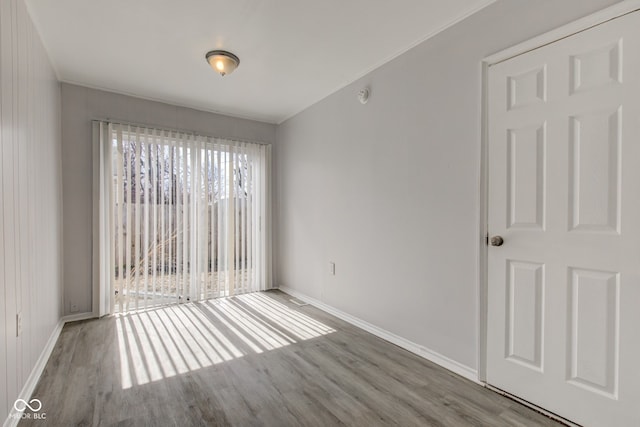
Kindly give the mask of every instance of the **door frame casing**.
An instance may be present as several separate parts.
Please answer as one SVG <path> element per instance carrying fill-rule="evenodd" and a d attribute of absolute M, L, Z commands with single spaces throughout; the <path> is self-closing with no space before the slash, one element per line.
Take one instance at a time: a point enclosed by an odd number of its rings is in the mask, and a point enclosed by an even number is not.
<path fill-rule="evenodd" d="M 489 70 L 491 66 L 584 31 L 606 22 L 640 10 L 640 0 L 624 0 L 619 3 L 567 24 L 524 42 L 516 45 L 484 58 L 481 64 L 482 79 L 481 96 L 481 120 L 480 185 L 479 240 L 478 264 L 479 268 L 478 302 L 477 361 L 478 381 L 487 384 L 487 357 L 488 265 L 488 197 L 489 193 L 488 170 L 488 132 L 489 126 L 488 107 L 489 91 L 488 82 Z"/>

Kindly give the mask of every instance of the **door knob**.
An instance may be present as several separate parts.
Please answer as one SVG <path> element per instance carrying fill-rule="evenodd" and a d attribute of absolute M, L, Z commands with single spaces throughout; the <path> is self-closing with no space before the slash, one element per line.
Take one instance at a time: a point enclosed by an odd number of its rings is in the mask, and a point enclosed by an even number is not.
<path fill-rule="evenodd" d="M 491 236 L 490 242 L 492 246 L 499 246 L 503 245 L 504 241 L 504 239 L 500 236 L 493 236 L 492 238 Z"/>

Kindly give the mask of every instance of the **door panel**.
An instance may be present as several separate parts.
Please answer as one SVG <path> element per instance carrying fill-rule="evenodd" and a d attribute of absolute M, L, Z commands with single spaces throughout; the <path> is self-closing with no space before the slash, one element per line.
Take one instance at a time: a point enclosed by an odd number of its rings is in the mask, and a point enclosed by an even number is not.
<path fill-rule="evenodd" d="M 570 56 L 571 66 L 571 94 L 583 91 L 587 91 L 613 84 L 622 84 L 622 73 L 621 38 L 611 43 L 602 47 L 589 50 L 579 54 Z"/>
<path fill-rule="evenodd" d="M 508 129 L 508 136 L 507 159 L 508 165 L 507 191 L 508 228 L 526 228 L 542 230 L 544 226 L 543 218 L 544 214 L 544 179 L 546 127 L 544 123 L 519 129 Z"/>
<path fill-rule="evenodd" d="M 488 248 L 487 382 L 577 423 L 592 426 L 617 426 L 640 425 L 640 415 L 637 406 L 640 401 L 640 332 L 640 172 L 640 15 L 637 11 L 495 65 L 489 69 L 488 218 L 489 233 L 502 236 L 505 244 Z"/>
<path fill-rule="evenodd" d="M 544 268 L 543 264 L 515 261 L 508 261 L 509 270 L 507 304 L 507 323 L 508 327 L 507 348 L 507 358 L 537 371 L 542 371 L 542 324 L 543 318 Z"/>
<path fill-rule="evenodd" d="M 573 383 L 612 398 L 617 397 L 619 338 L 618 332 L 619 316 L 619 273 L 571 268 L 569 307 L 570 317 L 569 340 L 570 349 L 568 363 L 569 380 Z"/>
<path fill-rule="evenodd" d="M 614 109 L 587 113 L 570 117 L 570 185 L 569 189 L 571 201 L 570 208 L 571 230 L 607 232 L 618 233 L 619 222 L 620 178 L 619 154 L 620 150 L 620 133 L 622 121 L 621 106 Z"/>

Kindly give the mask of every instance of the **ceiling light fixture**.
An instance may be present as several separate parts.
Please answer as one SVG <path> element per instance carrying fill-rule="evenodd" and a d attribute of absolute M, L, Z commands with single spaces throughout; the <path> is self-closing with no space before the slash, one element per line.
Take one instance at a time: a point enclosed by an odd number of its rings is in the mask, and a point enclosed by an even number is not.
<path fill-rule="evenodd" d="M 207 61 L 213 69 L 219 73 L 223 76 L 230 74 L 237 68 L 240 62 L 239 58 L 235 55 L 229 52 L 222 50 L 214 50 L 208 52 L 205 56 Z"/>

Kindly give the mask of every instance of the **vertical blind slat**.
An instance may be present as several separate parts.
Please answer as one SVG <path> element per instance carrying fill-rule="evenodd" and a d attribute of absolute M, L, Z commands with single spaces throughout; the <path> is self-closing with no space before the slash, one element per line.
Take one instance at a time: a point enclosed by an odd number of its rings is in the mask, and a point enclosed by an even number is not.
<path fill-rule="evenodd" d="M 181 292 L 181 277 L 183 273 L 183 259 L 182 257 L 183 253 L 182 249 L 183 245 L 182 220 L 183 222 L 183 197 L 182 188 L 179 181 L 181 175 L 180 170 L 180 166 L 181 164 L 179 155 L 180 153 L 180 149 L 177 145 L 173 150 L 174 162 L 176 170 L 177 179 L 176 186 L 176 255 L 176 261 L 175 288 L 177 292 Z"/>
<path fill-rule="evenodd" d="M 216 271 L 218 272 L 216 276 L 216 287 L 218 294 L 218 296 L 225 295 L 222 290 L 221 283 L 221 276 L 222 266 L 224 261 L 223 256 L 224 252 L 222 249 L 222 234 L 223 236 L 222 220 L 223 212 L 221 208 L 222 183 L 221 168 L 221 151 L 217 145 L 214 146 L 216 161 L 216 167 L 214 170 L 216 181 L 218 185 L 215 197 L 216 199 L 216 208 L 218 213 L 216 222 L 216 226 L 218 231 L 216 238 L 216 247 L 217 251 L 216 264 Z"/>
<path fill-rule="evenodd" d="M 130 141 L 127 141 L 127 153 L 125 157 L 126 175 L 127 184 L 125 197 L 126 199 L 126 217 L 125 221 L 126 229 L 126 237 L 125 241 L 126 247 L 126 259 L 125 264 L 127 293 L 126 294 L 126 304 L 128 309 L 130 309 L 129 305 L 130 303 L 130 293 L 132 277 L 131 271 L 132 261 L 132 257 L 131 250 L 133 242 L 133 232 L 131 231 L 132 221 L 132 183 L 131 150 Z"/>
<path fill-rule="evenodd" d="M 135 218 L 135 224 L 134 233 L 132 233 L 132 238 L 135 242 L 134 265 L 135 289 L 135 306 L 137 310 L 139 308 L 140 280 L 140 260 L 141 256 L 140 251 L 141 236 L 140 227 L 141 204 L 139 198 L 140 190 L 141 192 L 140 155 L 141 151 L 139 134 L 136 134 L 135 154 L 134 165 L 132 172 L 134 178 L 132 188 L 132 198 L 131 203 L 133 207 L 133 211 Z"/>
<path fill-rule="evenodd" d="M 165 294 L 167 291 L 165 276 L 166 270 L 166 247 L 167 235 L 166 231 L 167 227 L 166 218 L 166 190 L 165 186 L 166 162 L 167 147 L 165 143 L 160 146 L 160 180 L 159 184 L 160 196 L 159 201 L 160 199 L 160 223 L 161 221 L 159 246 L 160 252 L 160 269 L 159 273 L 160 285 L 160 290 L 161 294 Z"/>
<path fill-rule="evenodd" d="M 169 179 L 167 193 L 168 191 L 168 218 L 169 236 L 167 252 L 168 254 L 168 270 L 169 276 L 167 282 L 167 287 L 169 291 L 175 287 L 174 281 L 175 273 L 174 275 L 173 250 L 173 239 L 175 232 L 175 228 L 173 220 L 173 209 L 174 205 L 173 198 L 173 187 L 172 183 L 174 174 L 172 160 L 172 156 L 173 146 L 169 145 L 167 148 L 167 164 Z"/>
<path fill-rule="evenodd" d="M 183 252 L 182 256 L 183 262 L 183 275 L 181 285 L 180 295 L 184 295 L 187 290 L 188 270 L 190 267 L 187 261 L 188 259 L 188 241 L 187 226 L 189 219 L 189 201 L 188 203 L 189 196 L 187 192 L 187 181 L 188 177 L 187 172 L 187 148 L 182 146 L 180 151 L 182 164 L 182 171 L 181 176 L 182 182 L 183 204 L 182 206 L 183 210 L 183 217 L 182 221 L 183 229 L 183 235 L 182 248 Z"/>
<path fill-rule="evenodd" d="M 152 185 L 150 187 L 150 197 L 152 200 L 150 204 L 150 208 L 153 213 L 153 220 L 151 228 L 151 233 L 149 237 L 151 244 L 152 250 L 150 255 L 152 267 L 151 266 L 152 284 L 152 294 L 157 296 L 157 254 L 158 250 L 157 245 L 158 216 L 157 203 L 157 199 L 158 173 L 157 169 L 158 151 L 158 146 L 153 144 L 151 151 L 152 154 L 151 159 L 151 169 L 152 171 L 151 176 L 153 179 Z M 156 139 L 154 136 L 154 142 Z"/>
<path fill-rule="evenodd" d="M 145 132 L 144 139 L 145 142 L 143 151 L 146 162 L 144 166 L 144 205 L 144 219 L 143 242 L 144 266 L 143 264 L 144 272 L 143 276 L 144 278 L 145 300 L 145 309 L 149 298 L 148 292 L 149 288 L 149 230 L 150 230 L 149 223 L 149 216 L 150 194 L 149 196 L 150 179 L 149 174 L 150 146 L 147 132 Z"/>
<path fill-rule="evenodd" d="M 122 132 L 118 129 L 116 136 L 116 149 L 117 169 L 117 185 L 116 189 L 117 193 L 116 215 L 118 219 L 117 235 L 118 243 L 118 260 L 117 267 L 119 280 L 118 281 L 117 291 L 119 296 L 119 310 L 123 312 L 124 286 L 124 238 L 124 210 L 124 190 L 123 186 L 124 178 L 124 172 L 123 168 L 124 164 L 124 159 L 122 137 Z"/>
<path fill-rule="evenodd" d="M 254 226 L 252 196 L 253 190 L 253 181 L 252 168 L 249 167 L 247 171 L 247 184 L 249 189 L 246 201 L 247 209 L 247 264 L 247 277 L 248 287 L 250 288 L 254 286 L 253 275 L 253 241 L 252 241 L 254 233 L 253 224 Z M 250 146 L 249 149 L 250 155 L 253 156 L 253 151 Z"/>

